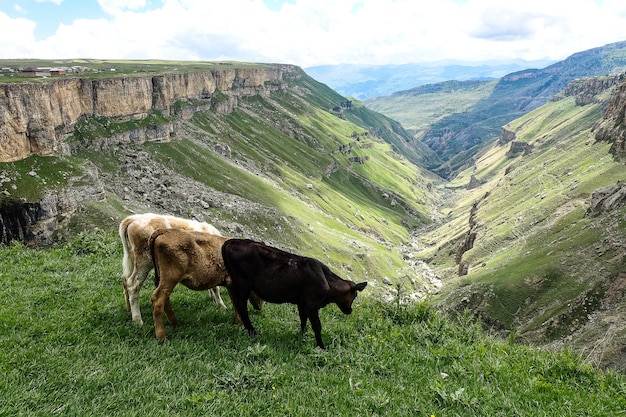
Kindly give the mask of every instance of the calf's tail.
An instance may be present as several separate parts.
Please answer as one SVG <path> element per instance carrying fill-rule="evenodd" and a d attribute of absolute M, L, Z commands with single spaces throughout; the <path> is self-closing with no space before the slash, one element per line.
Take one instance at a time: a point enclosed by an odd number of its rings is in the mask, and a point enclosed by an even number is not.
<path fill-rule="evenodd" d="M 155 287 L 158 287 L 160 280 L 159 268 L 157 259 L 155 256 L 155 243 L 157 238 L 168 229 L 158 229 L 153 232 L 148 241 L 148 245 L 150 252 L 151 258 L 153 262 L 154 270 L 154 279 Z"/>
<path fill-rule="evenodd" d="M 122 280 L 130 276 L 132 272 L 132 265 L 133 263 L 131 259 L 132 253 L 130 247 L 130 242 L 128 236 L 128 228 L 132 221 L 125 219 L 120 223 L 118 231 L 120 239 L 122 243 L 123 248 L 122 271 Z"/>

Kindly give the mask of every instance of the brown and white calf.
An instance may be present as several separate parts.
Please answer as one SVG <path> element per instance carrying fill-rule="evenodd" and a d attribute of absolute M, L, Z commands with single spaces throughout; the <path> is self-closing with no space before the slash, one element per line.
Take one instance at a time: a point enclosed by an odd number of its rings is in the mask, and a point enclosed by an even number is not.
<path fill-rule="evenodd" d="M 187 231 L 177 229 L 158 229 L 151 236 L 148 242 L 155 269 L 155 282 L 157 286 L 151 297 L 156 337 L 163 342 L 166 338 L 163 320 L 163 312 L 167 315 L 169 322 L 176 327 L 179 323 L 170 305 L 170 296 L 175 286 L 180 283 L 193 290 L 205 290 L 230 285 L 230 277 L 225 268 L 221 253 L 222 244 L 230 238 L 208 233 Z"/>
<path fill-rule="evenodd" d="M 255 335 L 255 330 L 249 318 L 246 301 L 251 291 L 255 292 L 258 297 L 270 303 L 290 303 L 297 304 L 302 332 L 306 330 L 306 321 L 310 320 L 318 347 L 325 349 L 321 335 L 321 323 L 319 317 L 319 309 L 334 302 L 344 314 L 352 314 L 352 304 L 358 293 L 366 287 L 367 282 L 356 283 L 340 278 L 325 265 L 318 260 L 293 254 L 255 241 L 244 239 L 231 239 L 224 242 L 222 249 L 223 260 L 231 280 L 229 291 L 233 304 L 245 327 L 250 335 Z"/>
<path fill-rule="evenodd" d="M 153 262 L 149 250 L 148 241 L 153 232 L 158 229 L 174 228 L 193 231 L 198 231 L 218 235 L 222 235 L 215 227 L 207 223 L 170 216 L 151 213 L 130 215 L 122 220 L 119 226 L 119 234 L 123 247 L 122 274 L 121 278 L 124 289 L 127 310 L 130 310 L 133 322 L 143 325 L 139 304 L 139 291 L 153 266 Z M 222 307 L 226 308 L 220 295 L 219 288 L 215 287 L 210 290 L 210 294 L 213 300 Z"/>

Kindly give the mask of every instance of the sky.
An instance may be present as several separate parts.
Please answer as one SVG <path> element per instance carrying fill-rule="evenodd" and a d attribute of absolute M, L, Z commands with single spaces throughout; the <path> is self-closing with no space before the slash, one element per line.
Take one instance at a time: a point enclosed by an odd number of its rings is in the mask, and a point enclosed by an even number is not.
<path fill-rule="evenodd" d="M 575 53 L 610 43 L 626 40 L 626 0 L 254 0 L 0 0 L 0 59 L 34 58 L 51 59 L 87 58 L 102 59 L 150 59 L 257 62 L 294 64 L 305 68 L 313 66 L 343 64 L 378 65 L 454 61 L 467 64 L 498 61 L 509 62 L 516 60 L 562 60 Z"/>

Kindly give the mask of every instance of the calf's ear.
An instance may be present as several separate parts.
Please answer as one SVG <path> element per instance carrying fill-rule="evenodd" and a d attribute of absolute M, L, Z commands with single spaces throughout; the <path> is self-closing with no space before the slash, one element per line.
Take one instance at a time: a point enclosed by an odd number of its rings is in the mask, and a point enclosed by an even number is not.
<path fill-rule="evenodd" d="M 357 291 L 362 291 L 367 286 L 367 282 L 363 282 L 359 283 L 354 286 L 354 290 Z"/>

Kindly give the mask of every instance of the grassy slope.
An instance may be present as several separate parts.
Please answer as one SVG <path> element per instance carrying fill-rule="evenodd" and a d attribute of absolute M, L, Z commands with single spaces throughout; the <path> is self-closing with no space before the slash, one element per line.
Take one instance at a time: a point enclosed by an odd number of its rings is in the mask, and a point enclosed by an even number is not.
<path fill-rule="evenodd" d="M 303 99 L 286 93 L 273 95 L 271 99 L 256 98 L 240 103 L 240 109 L 224 118 L 209 111 L 195 116 L 193 121 L 207 131 L 206 141 L 218 140 L 231 147 L 233 158 L 241 163 L 236 165 L 220 161 L 214 153 L 204 150 L 202 159 L 196 159 L 188 143 L 181 147 L 176 144 L 150 146 L 159 154 L 170 156 L 173 151 L 180 156 L 175 162 L 177 166 L 194 167 L 197 175 L 190 175 L 221 191 L 237 194 L 277 209 L 291 220 L 282 226 L 289 232 L 269 237 L 288 248 L 301 248 L 310 255 L 328 261 L 349 265 L 356 275 L 376 277 L 396 275 L 396 269 L 404 267 L 400 254 L 389 254 L 385 245 L 399 245 L 408 240 L 407 226 L 415 226 L 428 219 L 429 199 L 420 186 L 421 178 L 416 168 L 391 153 L 389 145 L 373 138 L 362 140 L 372 146 L 366 149 L 357 149 L 352 154 L 370 157 L 366 164 L 356 166 L 337 150 L 340 145 L 355 141 L 349 137 L 356 130 L 362 132 L 362 128 L 320 109 L 313 107 Z M 382 196 L 385 191 L 398 195 L 404 205 L 393 206 Z M 258 167 L 262 178 L 254 178 L 242 168 L 251 164 Z M 363 252 L 353 253 L 352 241 L 358 241 L 369 254 L 363 262 Z M 390 179 L 401 177 L 407 182 L 401 188 L 395 187 Z M 337 164 L 337 170 L 328 176 L 325 172 L 331 164 Z M 258 231 L 267 225 L 250 225 Z M 417 218 L 408 215 L 408 211 L 421 214 Z M 214 163 L 207 163 L 210 159 L 222 168 L 214 169 Z M 226 188 L 220 188 L 219 183 L 224 184 Z"/>
<path fill-rule="evenodd" d="M 614 162 L 607 143 L 596 143 L 590 128 L 602 115 L 601 105 L 576 106 L 572 97 L 544 106 L 511 123 L 508 128 L 516 132 L 518 141 L 527 142 L 535 146 L 531 154 L 507 159 L 508 145 L 501 146 L 494 144 L 483 153 L 474 166 L 455 179 L 451 186 L 464 187 L 472 174 L 485 183 L 481 187 L 471 190 L 458 189 L 459 201 L 450 211 L 450 222 L 426 236 L 424 241 L 431 245 L 423 254 L 433 258 L 452 283 L 446 290 L 446 302 L 471 308 L 494 324 L 509 329 L 517 328 L 518 333 L 527 340 L 546 343 L 570 333 L 587 323 L 592 313 L 608 309 L 601 300 L 609 284 L 623 267 L 624 260 L 614 248 L 598 256 L 597 248 L 605 242 L 620 239 L 626 229 L 623 219 L 626 210 L 596 217 L 585 216 L 591 192 L 604 186 L 626 180 L 623 164 Z M 477 216 L 477 237 L 473 248 L 462 257 L 470 263 L 470 273 L 466 277 L 455 278 L 457 268 L 453 260 L 458 245 L 468 227 L 470 205 L 479 200 Z M 615 336 L 623 341 L 625 334 Z"/>
<path fill-rule="evenodd" d="M 470 109 L 479 101 L 490 96 L 497 81 L 487 81 L 445 82 L 396 93 L 389 96 L 379 97 L 363 101 L 367 107 L 386 115 L 402 123 L 405 128 L 416 132 L 418 136 L 432 124 L 451 114 L 464 112 Z"/>
<path fill-rule="evenodd" d="M 151 211 L 164 212 L 209 221 L 219 227 L 237 224 L 242 227 L 225 229 L 229 234 L 261 239 L 295 252 L 319 258 L 347 278 L 370 280 L 372 295 L 382 290 L 383 286 L 376 286 L 385 276 L 392 281 L 402 281 L 412 276 L 417 284 L 425 283 L 411 271 L 402 250 L 410 241 L 409 231 L 430 222 L 435 196 L 426 186 L 440 180 L 400 155 L 382 137 L 403 141 L 407 135 L 401 131 L 394 132 L 394 122 L 359 106 L 338 113 L 331 110 L 346 99 L 303 74 L 290 81 L 292 88 L 275 92 L 269 97 L 240 98 L 238 107 L 232 114 L 224 115 L 211 111 L 198 112 L 189 122 L 196 131 L 193 135 L 180 134 L 178 139 L 169 143 L 149 143 L 134 147 L 135 152 L 147 152 L 156 172 L 174 172 L 208 190 L 215 190 L 229 196 L 239 196 L 259 206 L 260 210 L 244 213 L 216 204 L 200 213 L 184 207 L 185 191 L 155 206 L 150 197 L 168 178 L 144 176 L 139 181 L 128 173 L 141 167 L 122 166 L 115 147 L 102 151 L 81 150 L 72 158 L 30 158 L 21 163 L 0 164 L 0 170 L 16 178 L 0 185 L 15 197 L 31 198 L 27 190 L 48 190 L 54 178 L 45 167 L 63 167 L 71 162 L 78 174 L 83 161 L 98 166 L 107 191 L 107 201 L 83 203 L 65 235 L 96 226 L 114 230 L 122 217 L 131 212 Z M 228 159 L 215 152 L 216 144 L 230 147 L 231 155 Z M 121 188 L 142 189 L 144 198 L 127 198 L 131 194 Z M 28 175 L 33 163 L 37 165 L 38 177 Z M 353 145 L 348 153 L 339 152 L 340 146 Z M 355 156 L 366 160 L 363 165 L 349 160 Z M 111 177 L 121 179 L 117 184 L 107 183 Z M 23 185 L 17 179 L 30 181 Z"/>
<path fill-rule="evenodd" d="M 222 310 L 210 302 L 207 294 L 176 287 L 171 303 L 182 324 L 178 329 L 165 325 L 169 341 L 161 345 L 154 337 L 148 290 L 141 293 L 141 305 L 147 325 L 135 326 L 124 306 L 121 286 L 118 281 L 121 247 L 114 233 L 90 229 L 62 248 L 43 250 L 28 249 L 18 244 L 0 248 L 0 299 L 12 301 L 0 304 L 0 415 L 25 416 L 71 415 L 239 416 L 244 415 L 387 415 L 444 416 L 448 415 L 531 416 L 618 415 L 626 410 L 624 375 L 596 370 L 570 353 L 543 352 L 491 338 L 466 316 L 458 323 L 443 319 L 422 303 L 409 307 L 359 298 L 353 314 L 345 317 L 334 305 L 322 309 L 323 336 L 328 346 L 327 352 L 316 348 L 311 330 L 301 337 L 295 306 L 266 304 L 261 312 L 251 313 L 259 334 L 251 340 L 234 321 L 228 297 L 223 291 L 228 310 Z"/>

